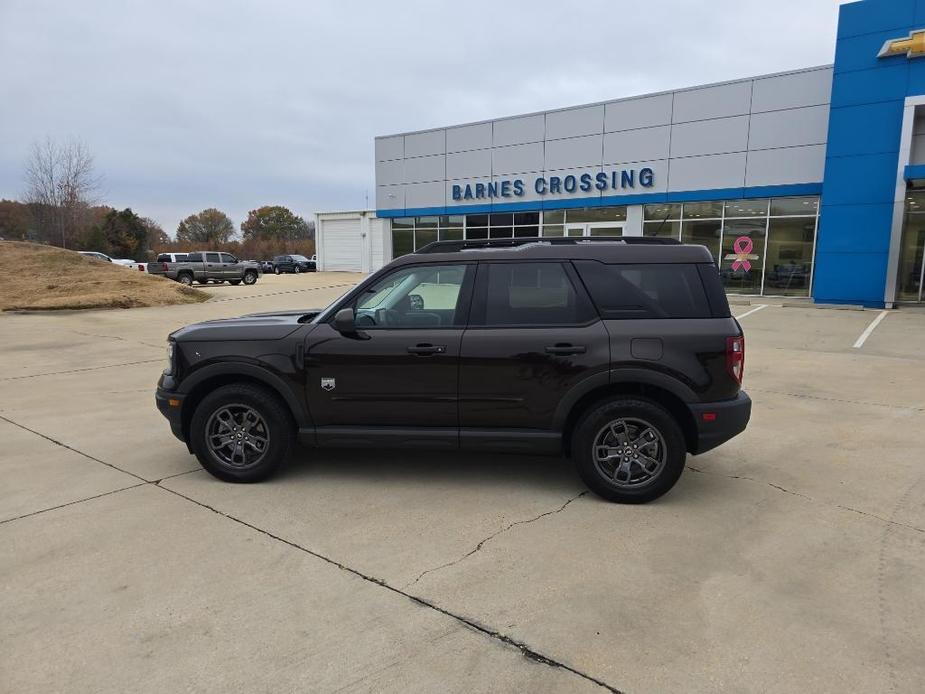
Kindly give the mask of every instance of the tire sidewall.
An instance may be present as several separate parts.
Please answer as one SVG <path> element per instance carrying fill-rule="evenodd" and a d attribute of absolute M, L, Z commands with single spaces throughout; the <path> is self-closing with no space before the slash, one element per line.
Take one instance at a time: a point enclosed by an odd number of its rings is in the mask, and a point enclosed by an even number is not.
<path fill-rule="evenodd" d="M 191 276 L 187 273 L 182 273 L 178 278 L 179 283 L 185 286 L 192 286 L 193 280 Z"/>
<path fill-rule="evenodd" d="M 592 406 L 582 418 L 576 428 L 572 443 L 572 452 L 579 474 L 592 491 L 606 499 L 623 503 L 645 503 L 661 496 L 672 488 L 682 473 L 686 460 L 686 444 L 682 430 L 670 413 L 658 404 L 641 398 L 624 397 L 607 400 Z M 637 418 L 647 422 L 659 430 L 667 448 L 666 464 L 659 475 L 653 480 L 639 487 L 627 489 L 615 485 L 598 471 L 593 452 L 595 438 L 602 428 L 612 421 L 621 417 Z"/>
<path fill-rule="evenodd" d="M 256 272 L 249 271 L 244 274 L 243 279 L 244 284 L 248 285 L 252 285 L 256 283 L 257 277 Z"/>
<path fill-rule="evenodd" d="M 281 269 L 278 267 L 276 267 L 275 266 L 274 271 L 276 275 L 280 275 L 281 273 Z"/>
<path fill-rule="evenodd" d="M 299 266 L 297 264 L 294 268 L 294 273 L 296 274 L 300 274 L 301 272 L 301 270 Z"/>
<path fill-rule="evenodd" d="M 294 425 L 288 411 L 275 395 L 266 389 L 250 384 L 232 384 L 220 388 L 207 395 L 198 405 L 190 421 L 189 435 L 191 446 L 201 465 L 216 478 L 231 482 L 255 482 L 268 478 L 282 464 L 291 449 L 294 438 Z M 246 405 L 256 410 L 264 420 L 270 437 L 270 444 L 262 460 L 255 466 L 242 470 L 228 466 L 213 456 L 206 442 L 207 425 L 211 416 L 221 407 L 238 403 Z"/>

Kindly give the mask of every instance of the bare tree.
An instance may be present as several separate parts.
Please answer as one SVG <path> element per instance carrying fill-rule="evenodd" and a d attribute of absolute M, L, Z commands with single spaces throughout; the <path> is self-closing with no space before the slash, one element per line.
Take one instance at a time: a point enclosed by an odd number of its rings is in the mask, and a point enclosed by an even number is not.
<path fill-rule="evenodd" d="M 101 185 L 101 178 L 95 173 L 93 157 L 85 143 L 75 138 L 61 144 L 49 137 L 42 142 L 34 142 L 26 166 L 25 176 L 27 187 L 25 198 L 32 210 L 44 240 L 60 239 L 61 247 L 67 247 L 68 238 L 74 236 L 89 208 L 94 202 Z"/>

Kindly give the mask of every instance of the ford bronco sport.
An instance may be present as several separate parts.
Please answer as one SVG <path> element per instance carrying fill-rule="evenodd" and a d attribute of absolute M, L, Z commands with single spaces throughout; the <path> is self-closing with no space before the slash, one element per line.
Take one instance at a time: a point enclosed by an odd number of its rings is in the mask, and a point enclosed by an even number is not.
<path fill-rule="evenodd" d="M 403 447 L 564 455 L 572 457 L 584 482 L 604 499 L 632 503 L 647 502 L 667 492 L 681 475 L 687 455 L 711 450 L 745 429 L 752 404 L 741 388 L 745 358 L 743 332 L 731 313 L 709 250 L 661 238 L 543 238 L 436 242 L 392 262 L 322 311 L 289 311 L 209 321 L 182 328 L 168 337 L 168 364 L 158 384 L 155 401 L 174 432 L 212 475 L 224 480 L 249 483 L 266 478 L 285 460 L 296 440 L 308 446 Z"/>

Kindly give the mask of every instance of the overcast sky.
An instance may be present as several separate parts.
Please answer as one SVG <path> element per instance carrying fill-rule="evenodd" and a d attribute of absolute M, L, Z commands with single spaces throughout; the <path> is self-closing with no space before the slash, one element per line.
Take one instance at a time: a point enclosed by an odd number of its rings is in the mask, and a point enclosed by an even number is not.
<path fill-rule="evenodd" d="M 635 0 L 481 1 L 322 0 L 177 2 L 172 0 L 140 2 L 0 0 L 0 198 L 19 198 L 23 191 L 23 165 L 33 139 L 78 137 L 87 143 L 105 180 L 102 201 L 156 219 L 172 236 L 180 219 L 209 206 L 223 209 L 239 225 L 250 209 L 266 204 L 284 204 L 308 219 L 314 211 L 361 208 L 374 202 L 373 138 L 377 135 L 448 125 L 830 63 L 833 59 L 838 0 Z"/>

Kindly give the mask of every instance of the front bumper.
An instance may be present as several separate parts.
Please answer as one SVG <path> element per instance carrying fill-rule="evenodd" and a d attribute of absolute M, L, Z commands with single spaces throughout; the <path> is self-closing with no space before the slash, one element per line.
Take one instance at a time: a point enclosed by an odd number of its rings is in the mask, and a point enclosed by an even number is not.
<path fill-rule="evenodd" d="M 172 433 L 180 440 L 186 442 L 186 440 L 183 429 L 183 406 L 184 396 L 175 392 L 167 391 L 157 388 L 155 396 L 156 403 L 158 410 L 168 419 Z"/>
<path fill-rule="evenodd" d="M 750 419 L 751 407 L 751 399 L 744 391 L 740 391 L 735 399 L 724 401 L 689 405 L 697 428 L 697 436 L 691 453 L 698 454 L 708 451 L 724 443 L 744 431 Z"/>

